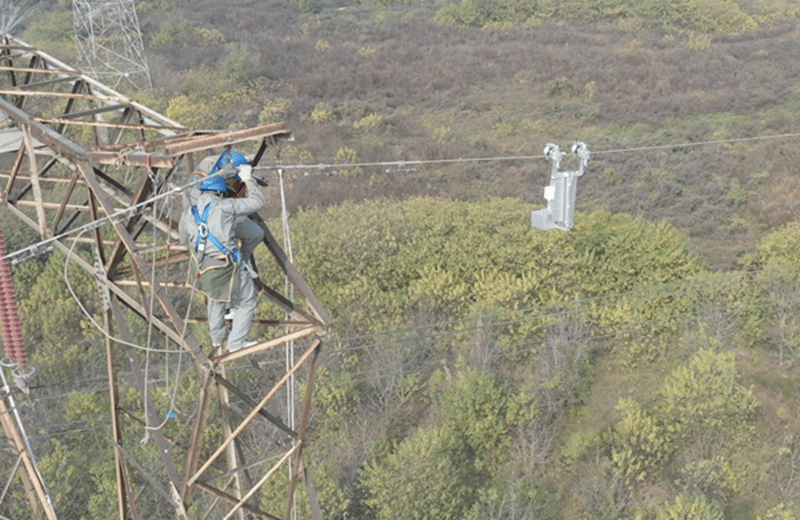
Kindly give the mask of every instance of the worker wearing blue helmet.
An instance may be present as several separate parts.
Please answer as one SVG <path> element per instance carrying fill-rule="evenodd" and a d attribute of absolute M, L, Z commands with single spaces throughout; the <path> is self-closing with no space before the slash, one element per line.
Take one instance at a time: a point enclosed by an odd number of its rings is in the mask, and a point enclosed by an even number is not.
<path fill-rule="evenodd" d="M 238 173 L 236 173 L 238 167 L 250 164 L 248 159 L 238 151 L 226 151 L 219 155 L 211 155 L 202 159 L 189 177 L 189 189 L 185 190 L 183 204 L 184 208 L 191 207 L 199 194 L 197 183 L 207 176 L 215 175 L 222 171 L 229 170 L 221 175 L 227 184 L 227 192 L 229 196 L 237 196 L 242 184 Z M 235 221 L 234 234 L 239 243 L 240 249 L 246 260 L 252 264 L 252 253 L 264 239 L 265 235 L 263 228 L 246 215 L 241 215 Z M 185 239 L 186 229 L 194 225 L 190 215 L 185 214 L 180 223 L 181 236 Z M 231 166 L 227 166 L 230 162 Z"/>
<path fill-rule="evenodd" d="M 236 225 L 234 230 L 236 238 L 241 242 L 241 250 L 247 260 L 251 261 L 253 250 L 263 241 L 265 236 L 264 231 L 257 223 L 246 217 L 237 219 Z M 244 165 L 250 165 L 249 161 L 242 153 L 235 151 L 226 151 L 219 156 L 208 174 L 213 175 L 230 163 L 237 168 Z M 228 194 L 232 196 L 239 195 L 241 180 L 238 173 L 228 180 Z M 201 161 L 201 167 L 206 166 Z"/>
<path fill-rule="evenodd" d="M 236 351 L 248 345 L 248 334 L 257 302 L 257 293 L 254 281 L 256 277 L 251 258 L 252 251 L 263 236 L 263 230 L 247 217 L 265 206 L 265 197 L 252 177 L 252 167 L 243 155 L 233 152 L 226 152 L 233 160 L 223 162 L 220 158 L 206 158 L 190 178 L 190 186 L 185 192 L 185 208 L 181 221 L 180 230 L 182 239 L 190 250 L 192 258 L 190 271 L 194 287 L 206 295 L 210 337 L 215 348 L 220 348 L 227 342 L 228 351 Z M 229 184 L 225 178 L 235 177 L 245 186 L 246 195 L 236 198 L 228 196 Z M 226 310 L 232 315 L 230 330 L 225 325 Z M 240 227 L 250 239 L 246 240 L 239 235 Z M 259 231 L 248 233 L 249 227 L 247 221 Z M 196 185 L 204 172 L 208 178 Z"/>

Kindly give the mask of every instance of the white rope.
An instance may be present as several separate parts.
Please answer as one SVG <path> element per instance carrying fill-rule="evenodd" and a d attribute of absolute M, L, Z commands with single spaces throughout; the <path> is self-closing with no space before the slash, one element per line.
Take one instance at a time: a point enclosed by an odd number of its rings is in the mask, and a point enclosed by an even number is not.
<path fill-rule="evenodd" d="M 175 349 L 162 349 L 150 348 L 115 337 L 109 334 L 102 325 L 95 320 L 83 304 L 78 296 L 75 292 L 69 280 L 68 269 L 69 262 L 74 253 L 74 249 L 84 232 L 99 226 L 90 227 L 84 226 L 82 227 L 68 251 L 65 262 L 64 275 L 65 281 L 69 291 L 81 310 L 90 322 L 105 336 L 112 341 L 119 344 L 129 346 L 141 350 L 156 353 L 174 353 Z M 190 297 L 189 307 L 187 309 L 187 318 L 191 309 L 192 297 Z M 184 328 L 183 333 L 185 333 L 188 324 L 184 319 Z M 192 289 L 193 296 L 195 286 L 193 282 Z M 105 272 L 102 274 L 105 279 Z"/>
<path fill-rule="evenodd" d="M 97 322 L 82 302 L 73 287 L 69 278 L 69 264 L 75 248 L 81 237 L 90 228 L 84 228 L 77 235 L 66 256 L 64 270 L 64 277 L 68 290 L 83 313 L 92 324 L 109 340 L 121 345 L 125 345 L 146 352 L 145 377 L 145 392 L 148 392 L 147 385 L 150 353 L 163 353 L 167 355 L 176 353 L 175 349 L 155 349 L 150 346 L 152 326 L 152 322 L 148 318 L 148 345 L 145 346 L 130 342 L 111 335 L 108 331 Z M 170 401 L 170 408 L 163 422 L 156 427 L 151 427 L 147 422 L 147 399 L 144 399 L 145 413 L 145 435 L 140 443 L 147 443 L 149 436 L 149 430 L 160 430 L 171 417 L 169 412 L 177 411 L 185 415 L 186 414 L 175 406 L 180 378 L 180 371 L 182 364 L 183 348 L 177 351 L 179 355 L 178 372 L 175 376 L 175 382 Z M 188 317 L 190 316 L 194 298 L 195 281 L 193 281 L 181 336 L 185 336 L 188 325 Z M 151 285 L 150 317 L 152 317 L 154 305 L 154 285 Z M 151 283 L 154 283 L 155 268 L 151 272 Z M 154 235 L 154 255 L 157 240 Z"/>
<path fill-rule="evenodd" d="M 155 277 L 156 271 L 155 267 L 157 258 L 157 243 L 158 239 L 156 222 L 158 218 L 157 204 L 153 204 L 152 208 L 153 222 L 152 259 L 151 278 L 150 283 L 151 291 L 147 320 L 148 324 L 147 339 L 147 348 L 145 354 L 145 360 L 144 379 L 143 383 L 144 389 L 143 396 L 149 396 L 149 376 L 150 348 L 152 344 L 153 325 L 152 320 L 155 301 Z M 149 414 L 148 405 L 149 399 L 144 398 L 144 412 L 145 434 L 140 443 L 144 444 L 148 442 L 150 430 L 156 431 L 161 429 L 166 423 L 169 417 L 168 415 L 158 427 L 154 428 L 149 425 Z"/>

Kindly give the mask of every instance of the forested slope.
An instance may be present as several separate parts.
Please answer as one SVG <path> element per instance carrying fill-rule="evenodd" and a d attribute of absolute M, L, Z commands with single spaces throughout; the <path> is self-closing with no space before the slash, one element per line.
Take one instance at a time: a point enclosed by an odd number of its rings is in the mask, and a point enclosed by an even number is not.
<path fill-rule="evenodd" d="M 231 128 L 285 120 L 297 138 L 266 161 L 285 165 L 295 263 L 334 317 L 315 394 L 308 458 L 327 519 L 394 519 L 800 519 L 798 392 L 800 388 L 797 255 L 800 233 L 795 217 L 800 37 L 794 8 L 765 2 L 584 2 L 329 2 L 151 1 L 137 3 L 156 87 L 135 97 L 189 126 Z M 114 515 L 112 454 L 86 451 L 109 443 L 102 338 L 74 302 L 76 297 L 97 313 L 95 282 L 75 272 L 64 278 L 64 256 L 56 255 L 13 268 L 31 361 L 39 369 L 27 416 L 57 510 L 67 518 L 106 518 Z M 585 140 L 594 154 L 579 185 L 576 224 L 571 232 L 531 230 L 529 212 L 541 207 L 550 164 L 539 156 L 546 142 L 568 145 L 574 139 Z M 67 2 L 47 3 L 51 9 L 27 26 L 22 38 L 68 61 L 72 24 Z M 177 410 L 191 410 L 195 390 L 187 379 L 172 396 Z M 165 401 L 176 367 L 157 367 Z M 12 228 L 9 250 L 35 239 Z M 267 190 L 273 220 L 279 213 L 276 181 Z M 267 506 L 275 489 L 265 489 L 261 501 Z M 136 456 L 153 456 L 143 444 Z M 244 366 L 235 377 L 251 378 Z"/>

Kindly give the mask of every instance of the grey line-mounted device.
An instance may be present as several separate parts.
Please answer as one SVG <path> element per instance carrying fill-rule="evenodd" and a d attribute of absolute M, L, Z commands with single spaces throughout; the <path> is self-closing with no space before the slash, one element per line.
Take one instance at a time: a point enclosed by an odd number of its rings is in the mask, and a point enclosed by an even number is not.
<path fill-rule="evenodd" d="M 585 143 L 576 140 L 572 147 L 572 153 L 580 159 L 579 169 L 560 171 L 560 165 L 566 154 L 555 144 L 549 143 L 545 146 L 544 153 L 547 158 L 552 161 L 552 166 L 550 183 L 544 190 L 544 196 L 548 204 L 546 209 L 533 211 L 531 215 L 531 225 L 536 228 L 546 230 L 556 228 L 569 231 L 573 226 L 574 212 L 578 177 L 582 176 L 589 159 L 590 153 Z"/>

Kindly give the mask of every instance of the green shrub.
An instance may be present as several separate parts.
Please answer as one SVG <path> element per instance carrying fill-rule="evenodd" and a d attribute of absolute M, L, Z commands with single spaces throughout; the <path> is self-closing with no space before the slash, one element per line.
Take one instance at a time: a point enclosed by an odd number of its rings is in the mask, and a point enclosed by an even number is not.
<path fill-rule="evenodd" d="M 434 429 L 419 431 L 399 444 L 394 452 L 381 461 L 374 460 L 367 463 L 362 473 L 361 484 L 368 495 L 364 502 L 374 514 L 375 520 L 395 520 L 402 517 L 411 520 L 426 520 L 434 518 L 441 520 L 461 520 L 475 501 L 471 475 L 472 471 L 463 451 L 444 430 Z"/>
<path fill-rule="evenodd" d="M 294 111 L 294 104 L 289 100 L 284 98 L 270 99 L 263 107 L 258 117 L 259 124 L 268 124 L 288 120 Z"/>
<path fill-rule="evenodd" d="M 695 497 L 679 495 L 674 502 L 666 504 L 656 512 L 656 520 L 723 520 L 724 516 L 719 507 L 702 496 Z"/>

